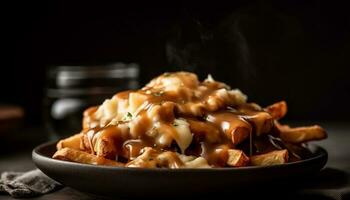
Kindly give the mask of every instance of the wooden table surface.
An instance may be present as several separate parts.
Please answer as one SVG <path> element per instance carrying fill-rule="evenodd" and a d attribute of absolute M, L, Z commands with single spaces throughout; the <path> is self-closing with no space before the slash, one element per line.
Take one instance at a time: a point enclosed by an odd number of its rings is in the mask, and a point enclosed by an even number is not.
<path fill-rule="evenodd" d="M 328 197 L 323 199 L 341 199 L 342 197 L 340 194 L 346 193 L 347 197 L 350 197 L 349 192 L 350 194 L 350 122 L 330 122 L 326 123 L 320 123 L 327 131 L 329 136 L 327 140 L 321 141 L 316 143 L 324 147 L 329 152 L 329 159 L 325 169 L 320 174 L 320 176 L 317 181 L 317 185 L 321 185 L 314 188 L 306 188 L 299 191 L 296 195 L 312 193 L 316 190 L 320 190 L 325 197 Z M 26 151 L 12 153 L 0 154 L 0 172 L 7 171 L 24 171 L 36 168 L 35 167 L 31 159 L 31 154 L 30 149 Z M 29 199 L 48 200 L 59 200 L 63 199 L 78 200 L 85 200 L 100 199 L 95 196 L 89 195 L 68 187 L 64 187 L 64 188 L 55 192 L 34 198 Z M 14 199 L 11 197 L 4 194 L 0 194 L 0 200 Z M 323 176 L 322 173 L 327 173 L 327 176 Z M 304 125 L 309 123 L 300 123 Z"/>

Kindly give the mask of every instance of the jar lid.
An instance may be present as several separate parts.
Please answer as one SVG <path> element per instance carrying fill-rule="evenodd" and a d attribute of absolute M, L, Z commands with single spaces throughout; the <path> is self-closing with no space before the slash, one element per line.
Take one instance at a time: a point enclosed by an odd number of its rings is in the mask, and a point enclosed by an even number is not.
<path fill-rule="evenodd" d="M 112 64 L 100 66 L 58 66 L 50 69 L 48 73 L 49 83 L 48 88 L 78 88 L 85 87 L 108 86 L 112 86 L 118 84 L 118 80 L 122 82 L 129 80 L 136 80 L 139 75 L 139 66 L 134 63 L 129 64 L 119 63 Z"/>

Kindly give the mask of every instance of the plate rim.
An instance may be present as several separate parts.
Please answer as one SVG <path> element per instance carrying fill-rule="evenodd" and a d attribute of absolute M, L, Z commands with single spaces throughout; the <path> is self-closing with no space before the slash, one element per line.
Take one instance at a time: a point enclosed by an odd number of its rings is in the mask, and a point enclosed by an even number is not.
<path fill-rule="evenodd" d="M 316 144 L 308 144 L 308 148 L 315 149 L 316 155 L 309 158 L 298 161 L 283 164 L 260 166 L 250 166 L 231 168 L 179 168 L 175 169 L 169 168 L 138 168 L 122 167 L 99 165 L 87 164 L 68 161 L 54 159 L 45 155 L 40 152 L 43 148 L 57 144 L 58 140 L 54 140 L 56 141 L 51 141 L 43 143 L 35 147 L 32 151 L 32 159 L 36 166 L 38 167 L 37 160 L 41 160 L 47 163 L 47 162 L 76 167 L 81 167 L 89 169 L 113 170 L 120 171 L 126 171 L 124 170 L 139 172 L 170 172 L 174 173 L 179 172 L 210 172 L 233 171 L 255 170 L 260 169 L 270 169 L 284 167 L 289 167 L 296 166 L 314 161 L 321 159 L 325 159 L 325 163 L 321 169 L 325 166 L 328 161 L 328 154 L 327 150 L 320 146 Z"/>

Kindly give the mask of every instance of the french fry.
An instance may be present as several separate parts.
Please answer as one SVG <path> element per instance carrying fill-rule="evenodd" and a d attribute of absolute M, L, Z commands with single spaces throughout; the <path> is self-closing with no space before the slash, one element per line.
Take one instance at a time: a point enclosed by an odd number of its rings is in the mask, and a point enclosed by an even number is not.
<path fill-rule="evenodd" d="M 95 149 L 96 155 L 102 157 L 111 159 L 115 158 L 117 153 L 116 146 L 115 144 L 114 146 L 114 141 L 108 138 L 98 138 L 95 144 Z"/>
<path fill-rule="evenodd" d="M 111 126 L 109 127 L 97 132 L 98 133 L 92 132 L 92 134 L 89 132 L 84 133 L 81 138 L 81 150 L 83 150 L 91 153 L 92 154 L 109 159 L 113 159 L 116 157 L 117 153 L 117 146 L 116 141 L 120 141 L 119 136 L 120 138 L 120 131 L 117 127 Z"/>
<path fill-rule="evenodd" d="M 230 132 L 231 134 L 231 139 L 233 144 L 236 145 L 244 141 L 249 136 L 251 132 L 251 128 L 250 127 L 242 126 L 236 126 L 238 127 L 233 127 Z"/>
<path fill-rule="evenodd" d="M 90 141 L 87 133 L 83 133 L 81 140 L 81 150 L 87 151 L 91 153 L 93 153 L 90 145 Z"/>
<path fill-rule="evenodd" d="M 234 149 L 229 149 L 228 152 L 228 156 L 227 165 L 234 167 L 240 167 L 245 166 L 249 164 L 249 157 L 246 156 L 243 151 Z"/>
<path fill-rule="evenodd" d="M 285 150 L 278 150 L 272 151 L 268 153 L 257 155 L 252 156 L 250 160 L 252 165 L 257 166 L 274 165 L 287 163 L 288 161 L 289 156 L 288 155 L 288 151 L 284 149 Z"/>
<path fill-rule="evenodd" d="M 70 161 L 80 163 L 96 165 L 118 166 L 124 166 L 124 164 L 118 162 L 94 155 L 93 155 L 89 153 L 66 147 L 59 150 L 53 155 L 53 158 L 56 159 Z"/>
<path fill-rule="evenodd" d="M 265 111 L 258 105 L 254 103 L 248 103 L 246 104 L 240 105 L 237 109 L 241 114 L 242 112 L 242 118 L 243 118 L 249 122 L 254 126 L 254 130 L 252 131 L 256 134 L 254 135 L 260 136 L 265 133 L 268 133 L 271 129 L 273 127 L 273 123 L 274 119 L 271 115 L 271 114 Z"/>
<path fill-rule="evenodd" d="M 194 119 L 187 119 L 188 124 L 189 122 L 191 132 L 198 141 L 204 140 L 210 143 L 216 143 L 220 141 L 221 137 L 220 132 L 212 123 L 208 123 Z"/>
<path fill-rule="evenodd" d="M 228 112 L 226 113 L 214 113 L 207 116 L 207 121 L 209 121 L 217 125 L 221 128 L 223 133 L 225 134 L 227 138 L 230 138 L 234 146 L 235 145 L 236 145 L 248 138 L 252 130 L 251 126 L 248 122 L 237 115 L 236 115 L 232 113 Z"/>
<path fill-rule="evenodd" d="M 255 135 L 260 136 L 264 134 L 269 132 L 273 126 L 273 118 L 269 113 L 265 112 L 257 112 L 256 114 L 243 117 L 245 118 L 245 119 L 254 125 L 255 131 Z"/>
<path fill-rule="evenodd" d="M 56 146 L 57 148 L 57 150 L 59 150 L 67 147 L 70 148 L 79 150 L 80 148 L 81 143 L 82 133 L 80 133 L 59 141 Z"/>
<path fill-rule="evenodd" d="M 292 128 L 287 125 L 282 125 L 275 121 L 275 125 L 279 133 L 282 140 L 286 142 L 295 143 L 301 143 L 314 140 L 319 140 L 327 138 L 327 134 L 323 128 L 317 125 Z"/>
<path fill-rule="evenodd" d="M 287 105 L 285 101 L 282 101 L 275 103 L 265 108 L 266 111 L 276 120 L 280 119 L 286 115 L 287 111 Z"/>

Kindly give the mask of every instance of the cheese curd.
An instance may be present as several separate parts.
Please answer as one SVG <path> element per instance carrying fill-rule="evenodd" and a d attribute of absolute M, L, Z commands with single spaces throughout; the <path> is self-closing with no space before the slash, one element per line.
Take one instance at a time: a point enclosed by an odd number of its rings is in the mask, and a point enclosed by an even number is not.
<path fill-rule="evenodd" d="M 157 157 L 164 163 L 164 156 L 177 157 L 181 155 L 176 162 L 183 163 L 171 165 L 173 167 L 206 167 L 219 164 L 211 158 L 211 150 L 215 145 L 224 143 L 233 148 L 237 141 L 233 143 L 230 137 L 238 127 L 229 123 L 216 124 L 205 119 L 210 113 L 245 104 L 248 98 L 239 89 L 231 89 L 228 85 L 215 81 L 210 75 L 201 83 L 195 74 L 187 72 L 177 72 L 175 73 L 166 73 L 153 79 L 146 86 L 139 90 L 121 92 L 106 100 L 98 107 L 85 112 L 83 122 L 85 135 L 83 140 L 84 148 L 97 155 L 105 155 L 109 157 L 123 157 L 133 162 L 127 166 L 153 166 L 157 164 L 144 164 L 148 160 Z M 98 140 L 105 128 L 111 131 L 104 132 L 104 137 L 112 141 Z M 206 125 L 196 126 L 195 120 L 202 119 L 201 123 Z M 190 156 L 191 160 L 184 161 L 185 156 Z M 242 124 L 247 123 L 242 119 L 236 116 L 237 120 L 242 120 Z M 111 130 L 110 126 L 124 131 Z M 226 115 L 239 116 L 233 112 Z M 210 127 L 209 131 L 204 131 L 205 127 Z M 249 132 L 240 138 L 246 138 Z M 203 143 L 200 147 L 194 143 Z M 168 160 L 174 163 L 176 159 Z M 227 133 L 226 129 L 232 131 Z M 201 136 L 204 132 L 206 136 Z M 173 152 L 173 154 L 165 152 Z"/>

